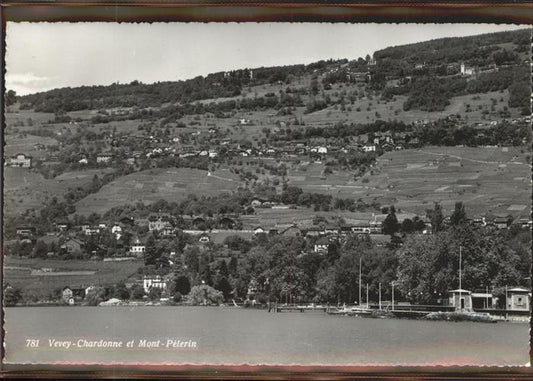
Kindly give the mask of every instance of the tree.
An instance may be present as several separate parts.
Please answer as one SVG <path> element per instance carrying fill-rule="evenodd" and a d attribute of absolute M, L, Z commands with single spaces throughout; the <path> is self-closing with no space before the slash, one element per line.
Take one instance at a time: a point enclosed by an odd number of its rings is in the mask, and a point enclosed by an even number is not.
<path fill-rule="evenodd" d="M 107 293 L 105 288 L 103 287 L 93 287 L 85 296 L 84 300 L 84 304 L 90 306 L 96 306 L 101 302 L 105 300 L 106 300 Z"/>
<path fill-rule="evenodd" d="M 442 208 L 440 204 L 436 202 L 434 204 L 434 209 L 432 210 L 428 210 L 426 211 L 427 215 L 431 222 L 432 228 L 432 233 L 436 233 L 442 230 L 443 226 L 443 219 Z"/>
<path fill-rule="evenodd" d="M 33 250 L 33 257 L 38 258 L 46 258 L 48 250 L 48 249 L 47 245 L 41 240 L 38 240 Z"/>
<path fill-rule="evenodd" d="M 229 273 L 228 267 L 225 260 L 223 259 L 221 260 L 220 260 L 218 268 L 219 274 L 223 277 L 228 277 Z"/>
<path fill-rule="evenodd" d="M 157 262 L 160 256 L 159 250 L 157 246 L 156 247 L 156 242 L 155 238 L 153 234 L 151 234 L 148 238 L 146 242 L 145 248 L 145 252 L 144 257 L 145 265 L 155 265 Z"/>
<path fill-rule="evenodd" d="M 220 304 L 223 300 L 223 292 L 219 291 L 208 285 L 202 284 L 203 285 L 194 286 L 191 290 L 187 298 L 188 302 L 193 305 L 201 305 Z"/>
<path fill-rule="evenodd" d="M 399 291 L 412 302 L 421 303 L 430 303 L 435 294 L 446 295 L 449 290 L 458 288 L 459 252 L 462 251 L 462 288 L 469 290 L 488 287 L 501 287 L 512 284 L 525 284 L 528 276 L 528 271 L 520 271 L 522 258 L 512 245 L 513 239 L 509 240 L 507 236 L 508 232 L 495 232 L 490 229 L 479 228 L 465 223 L 460 227 L 453 227 L 447 230 L 439 232 L 433 235 L 412 235 L 408 237 L 401 249 L 397 252 L 399 264 L 398 269 Z"/>
<path fill-rule="evenodd" d="M 16 103 L 17 99 L 16 92 L 13 90 L 8 90 L 5 99 L 5 104 L 6 106 L 10 106 Z"/>
<path fill-rule="evenodd" d="M 191 287 L 190 282 L 188 277 L 184 275 L 179 275 L 181 276 L 176 277 L 174 281 L 174 292 L 180 293 L 182 295 L 186 295 L 190 293 Z"/>
<path fill-rule="evenodd" d="M 184 255 L 184 263 L 188 270 L 193 274 L 197 274 L 199 270 L 199 261 L 200 251 L 198 247 L 196 246 L 192 246 L 194 247 L 189 247 L 185 250 Z"/>
<path fill-rule="evenodd" d="M 215 285 L 215 289 L 221 291 L 224 297 L 224 300 L 228 300 L 230 296 L 232 291 L 232 287 L 227 278 L 223 277 L 221 277 Z"/>
<path fill-rule="evenodd" d="M 392 235 L 397 232 L 398 232 L 399 228 L 399 224 L 397 218 L 395 214 L 395 209 L 392 205 L 389 209 L 389 213 L 385 219 L 383 223 L 383 233 L 385 234 Z"/>
<path fill-rule="evenodd" d="M 232 256 L 229 262 L 228 266 L 228 270 L 231 275 L 235 275 L 237 272 L 238 265 L 238 261 L 237 257 L 233 256 Z"/>
<path fill-rule="evenodd" d="M 452 225 L 456 226 L 465 223 L 467 220 L 464 204 L 461 202 L 456 202 L 455 205 L 455 209 L 450 218 L 451 222 Z"/>
<path fill-rule="evenodd" d="M 144 298 L 145 292 L 142 286 L 137 284 L 136 284 L 132 286 L 130 290 L 131 299 L 136 300 L 140 300 Z"/>
<path fill-rule="evenodd" d="M 115 285 L 114 289 L 113 296 L 121 300 L 129 300 L 130 298 L 130 293 L 126 286 L 124 282 L 120 282 Z"/>
<path fill-rule="evenodd" d="M 11 306 L 15 306 L 21 299 L 22 297 L 20 289 L 13 287 L 7 284 L 4 288 L 4 305 L 7 307 Z"/>
<path fill-rule="evenodd" d="M 157 287 L 151 287 L 148 294 L 148 299 L 152 301 L 159 300 L 161 297 L 162 292 L 161 288 Z"/>
<path fill-rule="evenodd" d="M 415 230 L 415 226 L 414 222 L 410 219 L 409 218 L 405 218 L 402 222 L 401 227 L 402 232 L 406 233 L 410 233 L 414 231 Z"/>

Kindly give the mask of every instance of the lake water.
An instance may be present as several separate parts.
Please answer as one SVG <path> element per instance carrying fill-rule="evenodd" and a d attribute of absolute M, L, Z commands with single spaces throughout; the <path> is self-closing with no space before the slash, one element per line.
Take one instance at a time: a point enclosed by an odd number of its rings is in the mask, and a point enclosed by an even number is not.
<path fill-rule="evenodd" d="M 311 365 L 455 365 L 525 365 L 529 359 L 529 324 L 499 322 L 495 324 L 384 319 L 374 319 L 327 315 L 323 312 L 298 312 L 268 313 L 264 310 L 258 310 L 217 307 L 24 307 L 5 309 L 5 343 L 6 353 L 5 362 L 15 364 L 28 363 L 49 364 L 53 363 L 114 364 L 253 364 L 286 365 L 292 364 Z M 100 340 L 110 342 L 106 348 L 98 347 Z"/>

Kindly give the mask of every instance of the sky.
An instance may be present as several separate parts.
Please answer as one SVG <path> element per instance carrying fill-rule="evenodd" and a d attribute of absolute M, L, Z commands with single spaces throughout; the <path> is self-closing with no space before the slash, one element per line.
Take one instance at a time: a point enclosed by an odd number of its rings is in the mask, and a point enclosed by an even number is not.
<path fill-rule="evenodd" d="M 108 85 L 115 82 L 126 83 L 137 80 L 147 83 L 182 80 L 209 73 L 237 69 L 311 63 L 322 59 L 359 58 L 383 48 L 439 38 L 465 36 L 524 28 L 527 26 L 479 24 L 371 24 L 287 23 L 140 23 L 16 23 L 8 22 L 6 32 L 6 89 L 12 89 L 21 95 L 63 87 L 72 87 L 86 85 Z"/>

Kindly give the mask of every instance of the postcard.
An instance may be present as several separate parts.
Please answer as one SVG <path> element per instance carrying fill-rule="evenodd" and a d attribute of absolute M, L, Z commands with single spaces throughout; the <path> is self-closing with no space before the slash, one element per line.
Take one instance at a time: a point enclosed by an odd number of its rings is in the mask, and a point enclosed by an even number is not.
<path fill-rule="evenodd" d="M 521 366 L 529 364 L 529 327 L 531 295 L 531 26 L 499 24 L 199 23 L 6 22 L 3 220 L 4 365 L 21 367 L 116 366 L 165 366 L 444 367 Z"/>

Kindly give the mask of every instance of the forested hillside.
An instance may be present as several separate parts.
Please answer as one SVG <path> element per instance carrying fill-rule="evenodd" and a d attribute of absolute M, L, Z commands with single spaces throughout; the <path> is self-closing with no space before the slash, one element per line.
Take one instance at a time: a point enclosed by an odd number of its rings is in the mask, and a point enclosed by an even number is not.
<path fill-rule="evenodd" d="M 459 38 L 446 38 L 414 44 L 388 48 L 375 52 L 372 60 L 368 55 L 365 59 L 320 61 L 312 64 L 236 70 L 229 72 L 220 72 L 176 82 L 160 82 L 148 85 L 137 81 L 126 84 L 115 83 L 108 86 L 86 86 L 75 88 L 63 88 L 21 97 L 21 108 L 53 113 L 116 107 L 157 107 L 167 104 L 185 104 L 201 100 L 243 96 L 243 87 L 279 83 L 289 86 L 290 91 L 313 97 L 309 113 L 326 107 L 332 102 L 327 91 L 332 84 L 341 83 L 348 85 L 356 83 L 361 79 L 387 101 L 398 95 L 409 96 L 403 106 L 404 110 L 417 109 L 430 112 L 442 110 L 448 105 L 451 97 L 466 94 L 484 93 L 509 89 L 510 95 L 509 106 L 521 108 L 526 113 L 530 99 L 522 95 L 529 92 L 528 81 L 530 74 L 528 63 L 530 36 L 530 29 Z M 318 83 L 306 89 L 290 89 L 297 79 L 306 81 L 321 80 L 324 88 L 321 95 Z M 270 101 L 282 105 L 284 100 L 277 94 L 271 94 Z M 286 98 L 286 104 L 293 102 L 292 98 Z M 271 104 L 258 104 L 266 108 Z M 238 108 L 245 106 L 233 105 Z"/>

